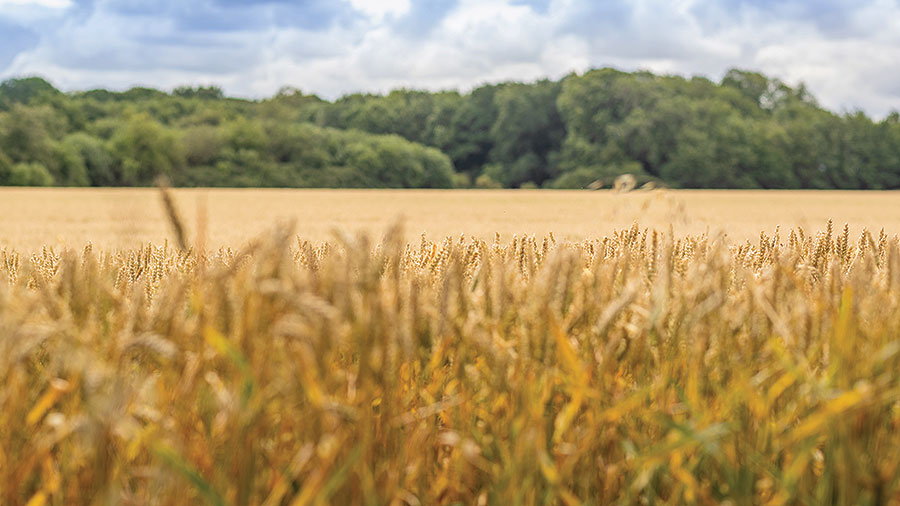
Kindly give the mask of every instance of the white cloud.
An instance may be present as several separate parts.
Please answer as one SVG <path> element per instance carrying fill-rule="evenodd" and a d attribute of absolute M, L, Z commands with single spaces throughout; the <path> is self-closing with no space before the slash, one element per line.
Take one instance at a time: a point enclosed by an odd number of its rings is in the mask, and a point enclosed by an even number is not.
<path fill-rule="evenodd" d="M 71 0 L 0 0 L 0 22 L 7 20 L 23 26 L 31 26 L 44 24 L 61 19 L 74 4 Z M 0 43 L 3 43 L 3 35 L 0 31 Z"/>
<path fill-rule="evenodd" d="M 30 6 L 50 8 L 55 9 L 64 9 L 69 7 L 73 4 L 71 0 L 0 0 L 0 8 Z"/>
<path fill-rule="evenodd" d="M 42 36 L 36 48 L 20 53 L 0 76 L 41 73 L 66 90 L 100 86 L 122 89 L 138 84 L 167 88 L 186 83 L 219 83 L 229 93 L 245 96 L 269 96 L 286 84 L 329 98 L 356 91 L 382 92 L 401 86 L 431 89 L 452 88 L 469 89 L 483 82 L 561 77 L 567 73 L 603 65 L 718 78 L 730 67 L 756 69 L 794 85 L 803 81 L 824 106 L 840 111 L 861 108 L 878 118 L 900 107 L 900 77 L 893 70 L 900 58 L 900 5 L 891 0 L 877 0 L 844 6 L 843 0 L 828 0 L 832 13 L 797 0 L 790 6 L 764 10 L 742 0 L 650 0 L 594 2 L 590 0 L 513 1 L 509 0 L 431 0 L 380 0 L 345 0 L 362 18 L 319 26 L 289 26 L 281 19 L 260 28 L 212 31 L 178 24 L 158 13 L 144 15 L 113 13 L 99 1 L 92 13 L 26 24 Z M 409 17 L 440 4 L 446 7 L 422 26 L 408 27 L 424 20 Z M 26 0 L 0 0 L 0 4 L 22 9 Z M 70 0 L 32 0 L 31 4 L 68 4 Z"/>
<path fill-rule="evenodd" d="M 409 11 L 410 7 L 410 0 L 349 0 L 350 4 L 357 10 L 366 14 L 369 16 L 379 20 L 383 19 L 387 15 L 400 15 Z"/>

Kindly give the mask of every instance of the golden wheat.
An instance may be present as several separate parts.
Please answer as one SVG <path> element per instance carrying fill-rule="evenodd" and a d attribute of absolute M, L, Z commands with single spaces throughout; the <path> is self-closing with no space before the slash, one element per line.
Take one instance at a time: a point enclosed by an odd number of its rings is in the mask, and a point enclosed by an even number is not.
<path fill-rule="evenodd" d="M 0 495 L 1 504 L 494 504 L 729 503 L 736 504 L 900 504 L 900 248 L 897 240 L 864 231 L 855 242 L 829 224 L 823 233 L 791 229 L 785 244 L 777 231 L 739 244 L 706 234 L 685 236 L 633 226 L 608 235 L 569 243 L 525 234 L 491 241 L 462 237 L 408 244 L 396 227 L 377 245 L 364 237 L 340 237 L 313 244 L 282 228 L 240 249 L 205 250 L 152 245 L 120 250 L 0 250 Z"/>
<path fill-rule="evenodd" d="M 405 216 L 406 241 L 417 242 L 423 230 L 433 237 L 474 237 L 490 241 L 496 231 L 508 239 L 514 234 L 543 238 L 553 232 L 559 240 L 574 241 L 611 235 L 614 230 L 628 228 L 636 220 L 644 226 L 668 231 L 671 223 L 679 235 L 725 232 L 732 241 L 756 240 L 760 230 L 772 231 L 779 224 L 785 232 L 800 227 L 822 227 L 831 216 L 849 224 L 851 235 L 857 238 L 864 227 L 876 232 L 883 227 L 888 235 L 900 234 L 900 192 L 839 191 L 639 190 L 626 193 L 607 191 L 501 190 L 390 190 L 202 189 L 172 188 L 169 202 L 176 203 L 184 223 L 183 234 L 189 243 L 196 238 L 206 238 L 208 247 L 241 247 L 267 227 L 280 221 L 297 221 L 299 235 L 318 243 L 331 241 L 332 231 L 380 233 Z M 0 247 L 37 250 L 44 246 L 80 248 L 89 241 L 100 249 L 128 248 L 147 243 L 161 244 L 167 237 L 177 245 L 169 212 L 161 204 L 158 190 L 146 188 L 0 188 Z"/>

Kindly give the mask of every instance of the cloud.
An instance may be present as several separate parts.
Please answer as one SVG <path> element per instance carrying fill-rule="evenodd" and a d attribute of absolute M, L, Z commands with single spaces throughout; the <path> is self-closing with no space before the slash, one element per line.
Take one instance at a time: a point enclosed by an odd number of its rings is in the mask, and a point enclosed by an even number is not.
<path fill-rule="evenodd" d="M 900 79 L 892 69 L 900 58 L 900 6 L 896 0 L 606 0 L 231 0 L 0 0 L 0 76 L 42 74 L 65 89 L 96 87 L 126 88 L 138 84 L 167 88 L 189 83 L 222 85 L 231 94 L 254 97 L 270 95 L 286 84 L 329 98 L 356 91 L 382 92 L 397 87 L 469 89 L 483 82 L 553 78 L 594 66 L 612 65 L 625 70 L 645 69 L 663 73 L 697 74 L 717 79 L 730 67 L 756 69 L 795 85 L 803 81 L 825 106 L 839 110 L 863 109 L 878 117 L 900 107 Z"/>
<path fill-rule="evenodd" d="M 458 0 L 429 0 L 416 2 L 412 4 L 393 26 L 398 32 L 408 35 L 412 35 L 420 37 L 430 34 L 433 29 L 441 24 L 445 17 L 458 6 Z"/>
<path fill-rule="evenodd" d="M 38 7 L 58 9 L 62 9 L 70 7 L 72 4 L 71 0 L 0 0 L 0 7 L 4 8 L 15 7 Z"/>
<path fill-rule="evenodd" d="M 353 8 L 377 20 L 381 20 L 388 15 L 400 15 L 409 11 L 412 5 L 410 0 L 383 0 L 379 1 L 363 0 L 348 0 Z"/>
<path fill-rule="evenodd" d="M 548 11 L 551 4 L 551 0 L 512 0 L 510 3 L 513 5 L 524 5 L 528 6 L 536 12 L 540 14 L 546 14 Z"/>
<path fill-rule="evenodd" d="M 151 20 L 159 20 L 180 31 L 197 33 L 262 31 L 283 27 L 294 27 L 316 31 L 326 29 L 335 23 L 350 23 L 361 15 L 347 2 L 324 0 L 306 0 L 295 2 L 284 0 L 195 0 L 191 1 L 173 0 L 106 0 L 95 8 L 95 13 L 116 15 L 125 24 L 137 24 Z"/>
<path fill-rule="evenodd" d="M 37 33 L 27 28 L 10 21 L 0 18 L 0 31 L 3 35 L 3 40 L 0 46 L 0 69 L 10 64 L 16 55 L 25 50 L 35 46 L 39 42 L 39 37 Z"/>
<path fill-rule="evenodd" d="M 856 34 L 862 27 L 852 25 L 853 14 L 866 5 L 876 3 L 869 0 L 819 0 L 815 1 L 803 0 L 724 0 L 717 2 L 703 2 L 695 5 L 697 14 L 710 13 L 729 22 L 738 22 L 751 15 L 761 21 L 789 21 L 814 27 L 828 37 L 841 37 Z"/>

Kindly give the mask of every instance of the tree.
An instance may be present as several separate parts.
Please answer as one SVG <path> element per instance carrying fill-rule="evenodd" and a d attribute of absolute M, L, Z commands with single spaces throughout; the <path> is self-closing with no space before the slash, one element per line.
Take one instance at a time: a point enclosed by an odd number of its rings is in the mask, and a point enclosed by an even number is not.
<path fill-rule="evenodd" d="M 485 85 L 474 90 L 456 104 L 448 104 L 443 114 L 450 120 L 440 133 L 435 134 L 433 144 L 450 157 L 456 170 L 469 174 L 477 174 L 487 162 L 493 145 L 491 130 L 496 120 L 497 110 L 494 100 L 495 91 L 501 86 L 493 85 Z M 433 127 L 433 131 L 437 131 L 437 127 Z"/>
<path fill-rule="evenodd" d="M 7 109 L 14 104 L 27 104 L 36 99 L 54 97 L 62 94 L 52 84 L 40 77 L 26 77 L 24 78 L 15 78 L 6 80 L 0 83 L 0 109 Z"/>
<path fill-rule="evenodd" d="M 8 175 L 7 184 L 14 186 L 50 186 L 54 183 L 53 178 L 49 171 L 41 164 L 37 162 L 27 163 L 18 163 L 13 165 Z"/>
<path fill-rule="evenodd" d="M 839 115 L 821 108 L 802 83 L 794 87 L 758 72 L 732 69 L 717 83 L 702 77 L 688 78 L 644 72 L 629 73 L 607 68 L 572 74 L 560 80 L 485 85 L 467 93 L 399 89 L 385 95 L 352 94 L 330 102 L 288 87 L 268 100 L 256 101 L 229 98 L 216 86 L 181 86 L 170 93 L 140 87 L 121 92 L 103 90 L 63 93 L 41 78 L 14 78 L 0 83 L 0 185 L 11 179 L 39 184 L 51 183 L 65 185 L 150 185 L 157 174 L 167 173 L 175 184 L 225 186 L 341 186 L 372 187 L 520 186 L 583 187 L 599 179 L 609 183 L 621 174 L 631 174 L 639 181 L 658 181 L 672 186 L 710 188 L 900 188 L 900 113 L 878 122 L 859 112 Z"/>
<path fill-rule="evenodd" d="M 184 98 L 195 98 L 203 100 L 222 100 L 225 96 L 223 90 L 217 86 L 209 85 L 211 86 L 181 86 L 174 88 L 173 95 Z"/>
<path fill-rule="evenodd" d="M 87 167 L 78 146 L 70 140 L 54 144 L 54 153 L 56 160 L 56 174 L 55 181 L 62 186 L 88 186 L 90 182 Z"/>
<path fill-rule="evenodd" d="M 80 161 L 74 159 L 72 168 L 65 170 L 66 174 L 72 174 L 69 178 L 70 183 L 81 180 L 77 175 L 82 165 L 87 177 L 87 184 L 94 186 L 112 186 L 121 184 L 115 171 L 116 160 L 105 142 L 84 132 L 76 132 L 66 136 L 60 144 L 73 158 L 75 153 Z"/>
<path fill-rule="evenodd" d="M 181 130 L 181 144 L 184 151 L 185 160 L 190 166 L 205 165 L 210 165 L 214 164 L 216 160 L 220 158 L 224 144 L 219 128 L 209 125 L 195 125 Z"/>
<path fill-rule="evenodd" d="M 9 185 L 9 180 L 10 174 L 13 166 L 13 162 L 0 150 L 0 186 Z"/>
<path fill-rule="evenodd" d="M 512 84 L 499 89 L 494 98 L 498 115 L 490 131 L 494 145 L 489 154 L 494 169 L 488 175 L 508 187 L 517 187 L 526 182 L 540 184 L 556 175 L 556 157 L 566 133 L 565 126 L 556 105 L 560 90 L 560 84 L 544 80 L 532 85 Z"/>
<path fill-rule="evenodd" d="M 174 134 L 146 115 L 136 115 L 129 118 L 111 140 L 112 152 L 119 162 L 118 179 L 119 183 L 125 185 L 147 185 L 153 183 L 157 176 L 164 174 L 170 176 L 184 165 L 183 156 Z"/>
<path fill-rule="evenodd" d="M 38 162 L 46 166 L 54 164 L 53 141 L 61 135 L 65 128 L 65 122 L 50 106 L 44 105 L 31 107 L 16 103 L 6 113 L 0 113 L 0 149 L 14 162 Z"/>

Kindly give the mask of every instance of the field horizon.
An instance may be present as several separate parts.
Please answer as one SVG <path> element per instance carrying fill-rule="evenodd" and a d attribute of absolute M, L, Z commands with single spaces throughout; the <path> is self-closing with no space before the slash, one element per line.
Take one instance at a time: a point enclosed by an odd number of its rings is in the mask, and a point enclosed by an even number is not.
<path fill-rule="evenodd" d="M 725 233 L 732 243 L 757 239 L 761 230 L 772 234 L 777 226 L 785 232 L 791 228 L 822 229 L 830 218 L 838 226 L 848 225 L 852 233 L 885 231 L 890 236 L 900 233 L 900 191 L 790 190 L 658 190 L 629 192 L 561 190 L 480 190 L 266 189 L 177 188 L 171 191 L 192 242 L 202 241 L 207 247 L 238 247 L 277 223 L 293 223 L 297 236 L 315 243 L 332 240 L 336 231 L 352 234 L 363 232 L 377 237 L 401 221 L 407 242 L 416 240 L 423 232 L 432 240 L 463 234 L 470 238 L 491 239 L 497 232 L 505 237 L 554 234 L 565 241 L 605 235 L 636 223 L 641 227 L 667 229 L 671 225 L 677 234 Z M 174 237 L 156 188 L 0 188 L 0 247 L 34 250 L 45 247 L 80 249 L 89 243 L 101 248 L 126 248 L 148 243 L 161 244 Z"/>

